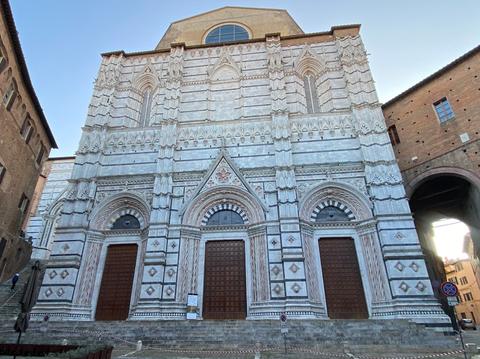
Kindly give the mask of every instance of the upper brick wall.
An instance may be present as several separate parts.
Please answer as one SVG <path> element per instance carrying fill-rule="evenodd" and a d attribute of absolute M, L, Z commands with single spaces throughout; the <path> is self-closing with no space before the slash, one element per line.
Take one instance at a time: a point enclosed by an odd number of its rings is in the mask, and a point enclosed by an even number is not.
<path fill-rule="evenodd" d="M 480 51 L 476 51 L 467 58 L 453 66 L 448 66 L 405 93 L 390 101 L 383 106 L 383 110 L 387 126 L 395 125 L 401 142 L 393 147 L 401 170 L 405 171 L 422 164 L 465 147 L 460 157 L 456 154 L 457 164 L 452 164 L 463 168 L 466 164 L 480 174 L 480 158 L 477 150 L 467 148 L 470 144 L 474 144 L 480 137 Z M 443 123 L 439 122 L 433 103 L 443 98 L 447 98 L 453 110 L 455 117 Z M 459 136 L 466 133 L 470 140 L 464 143 Z"/>

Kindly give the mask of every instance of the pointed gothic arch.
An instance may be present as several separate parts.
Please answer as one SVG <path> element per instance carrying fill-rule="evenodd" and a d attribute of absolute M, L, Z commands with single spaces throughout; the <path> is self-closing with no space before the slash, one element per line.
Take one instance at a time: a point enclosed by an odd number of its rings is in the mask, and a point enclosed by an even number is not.
<path fill-rule="evenodd" d="M 341 210 L 346 214 L 350 221 L 361 221 L 369 219 L 373 216 L 368 198 L 355 188 L 346 184 L 334 182 L 327 182 L 319 186 L 313 188 L 304 196 L 299 205 L 300 218 L 306 221 L 315 221 L 317 215 L 321 209 L 327 206 L 332 206 Z"/>

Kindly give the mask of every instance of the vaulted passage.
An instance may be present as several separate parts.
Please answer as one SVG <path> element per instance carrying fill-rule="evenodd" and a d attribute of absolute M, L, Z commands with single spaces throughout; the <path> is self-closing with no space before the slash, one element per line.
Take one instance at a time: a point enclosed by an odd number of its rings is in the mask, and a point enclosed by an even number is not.
<path fill-rule="evenodd" d="M 328 314 L 331 319 L 361 319 L 368 318 L 368 314 L 357 257 L 353 238 L 321 238 L 319 241 L 320 254 Z"/>
<path fill-rule="evenodd" d="M 96 320 L 125 320 L 128 318 L 133 280 L 134 276 L 137 252 L 137 244 L 123 244 L 121 245 L 113 245 L 108 247 L 107 254 L 96 311 Z"/>
<path fill-rule="evenodd" d="M 205 256 L 205 263 L 203 317 L 205 319 L 244 319 L 246 316 L 246 294 L 244 241 L 239 241 L 210 241 L 206 243 Z"/>

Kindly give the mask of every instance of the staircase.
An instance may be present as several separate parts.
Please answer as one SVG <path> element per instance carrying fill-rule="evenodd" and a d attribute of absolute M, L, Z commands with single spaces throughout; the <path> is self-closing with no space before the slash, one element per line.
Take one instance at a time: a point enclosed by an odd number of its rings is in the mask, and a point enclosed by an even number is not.
<path fill-rule="evenodd" d="M 22 297 L 24 288 L 29 278 L 31 273 L 31 268 L 34 262 L 30 262 L 19 274 L 19 279 L 16 284 L 15 288 L 11 291 L 11 280 L 0 284 L 0 320 L 15 320 L 20 311 L 20 306 L 19 302 Z"/>
<path fill-rule="evenodd" d="M 167 350 L 233 350 L 252 349 L 259 343 L 263 349 L 284 347 L 283 337 L 280 333 L 279 321 L 251 321 L 241 320 L 213 321 L 205 320 L 203 321 L 123 321 L 101 322 L 32 322 L 27 332 L 22 338 L 22 343 L 60 343 L 65 339 L 71 344 L 89 344 L 108 343 L 117 347 L 126 346 L 134 347 L 138 340 L 142 340 L 144 345 Z M 457 347 L 453 338 L 427 329 L 423 326 L 403 320 L 292 320 L 288 322 L 287 345 L 291 348 L 336 348 L 346 344 L 356 346 L 383 346 L 431 348 L 448 350 Z M 0 326 L 0 342 L 14 342 L 16 338 L 11 322 L 1 321 Z"/>

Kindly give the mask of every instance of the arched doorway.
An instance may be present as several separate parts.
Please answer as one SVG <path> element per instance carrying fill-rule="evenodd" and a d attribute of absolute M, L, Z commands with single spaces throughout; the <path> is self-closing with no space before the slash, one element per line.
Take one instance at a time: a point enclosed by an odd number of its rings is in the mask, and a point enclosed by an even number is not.
<path fill-rule="evenodd" d="M 245 261 L 245 244 L 243 240 L 229 239 L 226 232 L 226 238 L 220 238 L 216 240 L 210 240 L 205 242 L 205 262 L 204 279 L 203 302 L 203 319 L 245 319 L 246 315 L 246 284 Z M 214 229 L 220 226 L 244 226 L 244 220 L 240 214 L 231 209 L 223 209 L 214 213 L 208 219 L 205 224 L 205 229 Z"/>
<path fill-rule="evenodd" d="M 98 299 L 97 302 L 95 320 L 126 320 L 129 315 L 134 277 L 137 260 L 138 245 L 134 243 L 117 243 L 108 245 Z M 116 219 L 110 230 L 133 231 L 140 229 L 140 222 L 136 217 L 130 214 L 125 214 Z"/>
<path fill-rule="evenodd" d="M 447 279 L 445 271 L 445 263 L 455 259 L 438 253 L 435 240 L 442 228 L 440 221 L 448 220 L 452 223 L 462 222 L 468 226 L 473 244 L 471 255 L 478 257 L 480 246 L 480 192 L 474 181 L 474 175 L 465 175 L 447 171 L 433 170 L 429 173 L 424 174 L 410 184 L 410 205 L 414 218 L 421 246 L 425 256 L 427 267 L 434 291 L 446 312 L 452 317 L 452 311 L 447 305 L 445 300 L 438 292 L 439 285 Z M 462 236 L 452 235 L 450 241 L 463 241 Z M 446 231 L 450 224 L 443 224 Z"/>

